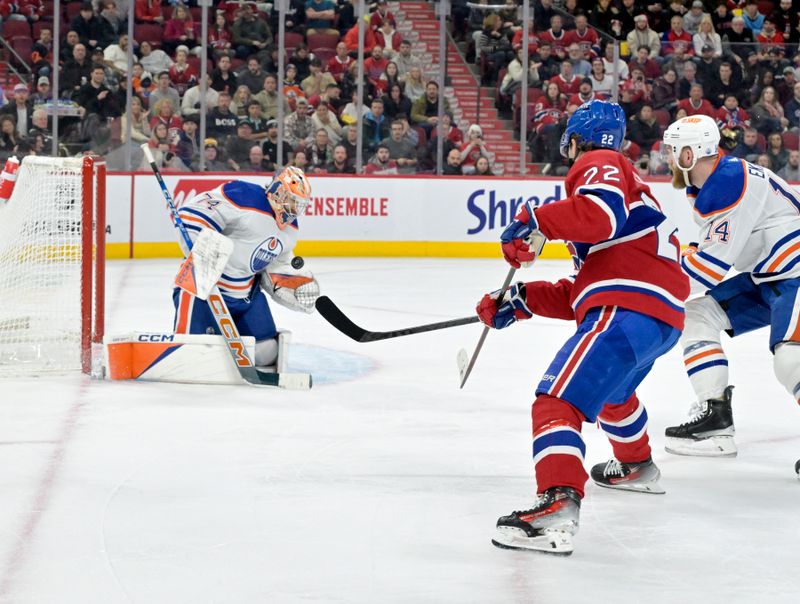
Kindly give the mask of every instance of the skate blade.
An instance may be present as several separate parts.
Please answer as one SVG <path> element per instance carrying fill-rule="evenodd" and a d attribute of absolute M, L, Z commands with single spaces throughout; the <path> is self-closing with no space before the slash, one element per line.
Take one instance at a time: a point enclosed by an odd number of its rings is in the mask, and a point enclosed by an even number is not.
<path fill-rule="evenodd" d="M 732 458 L 737 456 L 738 452 L 735 442 L 732 436 L 717 436 L 699 440 L 672 438 L 668 437 L 665 449 L 668 453 L 687 456 L 716 457 Z"/>
<path fill-rule="evenodd" d="M 540 536 L 529 537 L 519 530 L 511 528 L 505 530 L 497 528 L 496 536 L 492 540 L 492 544 L 501 549 L 533 551 L 561 556 L 568 556 L 572 554 L 574 548 L 571 533 L 564 531 L 550 531 Z"/>
<path fill-rule="evenodd" d="M 610 489 L 650 494 L 666 494 L 665 490 L 658 481 L 653 481 L 646 483 L 629 483 L 605 484 L 595 481 L 595 484 L 601 487 Z"/>

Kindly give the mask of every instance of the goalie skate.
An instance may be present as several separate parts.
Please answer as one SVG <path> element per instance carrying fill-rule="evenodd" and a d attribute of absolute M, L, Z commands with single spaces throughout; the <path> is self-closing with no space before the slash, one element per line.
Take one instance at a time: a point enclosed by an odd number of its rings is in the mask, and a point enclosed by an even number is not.
<path fill-rule="evenodd" d="M 593 466 L 590 473 L 594 482 L 601 487 L 638 492 L 656 494 L 664 494 L 665 490 L 660 485 L 660 471 L 651 458 L 641 462 L 630 463 L 620 462 L 613 458 L 607 462 Z"/>
<path fill-rule="evenodd" d="M 732 416 L 731 402 L 733 386 L 727 386 L 721 399 L 710 399 L 700 404 L 693 405 L 693 412 L 689 421 L 683 424 L 666 428 L 665 433 L 667 438 L 666 451 L 673 454 L 695 456 L 720 457 L 736 457 L 737 449 L 734 439 L 735 429 Z"/>
<path fill-rule="evenodd" d="M 525 511 L 516 511 L 509 515 L 497 519 L 496 534 L 492 542 L 497 547 L 507 549 L 539 551 L 557 555 L 571 555 L 573 551 L 573 535 L 577 532 L 579 524 L 580 496 L 574 489 L 567 487 L 554 487 L 541 494 L 533 508 Z"/>

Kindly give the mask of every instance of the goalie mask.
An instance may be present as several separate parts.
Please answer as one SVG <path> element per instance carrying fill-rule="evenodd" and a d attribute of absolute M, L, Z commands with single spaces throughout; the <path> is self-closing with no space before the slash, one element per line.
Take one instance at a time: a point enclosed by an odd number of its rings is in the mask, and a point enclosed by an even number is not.
<path fill-rule="evenodd" d="M 304 212 L 310 200 L 311 188 L 309 183 L 302 170 L 293 166 L 288 166 L 279 174 L 275 176 L 273 180 L 266 188 L 266 196 L 275 213 L 276 222 L 279 228 L 283 229 L 294 221 L 298 216 Z"/>

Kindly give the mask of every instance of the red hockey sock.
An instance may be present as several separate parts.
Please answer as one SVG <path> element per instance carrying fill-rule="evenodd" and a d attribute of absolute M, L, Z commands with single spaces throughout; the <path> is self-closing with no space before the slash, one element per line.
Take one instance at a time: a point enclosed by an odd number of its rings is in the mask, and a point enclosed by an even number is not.
<path fill-rule="evenodd" d="M 634 462 L 643 461 L 652 455 L 647 430 L 647 412 L 634 393 L 626 402 L 620 405 L 605 405 L 599 416 L 600 426 L 606 434 L 612 446 L 616 459 L 622 462 Z"/>
<path fill-rule="evenodd" d="M 556 486 L 565 486 L 575 488 L 583 498 L 585 484 L 588 477 L 583 465 L 585 446 L 581 434 L 581 424 L 585 418 L 582 413 L 569 403 L 560 399 L 547 395 L 539 395 L 532 405 L 533 455 L 538 494 Z"/>

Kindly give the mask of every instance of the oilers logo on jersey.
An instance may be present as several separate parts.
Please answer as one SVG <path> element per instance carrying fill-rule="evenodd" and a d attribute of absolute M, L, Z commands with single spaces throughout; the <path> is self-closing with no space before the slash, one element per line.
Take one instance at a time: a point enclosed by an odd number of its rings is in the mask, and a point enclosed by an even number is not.
<path fill-rule="evenodd" d="M 253 252 L 250 263 L 250 267 L 254 274 L 265 268 L 276 258 L 283 252 L 283 245 L 280 240 L 275 237 L 269 237 L 258 246 Z"/>

